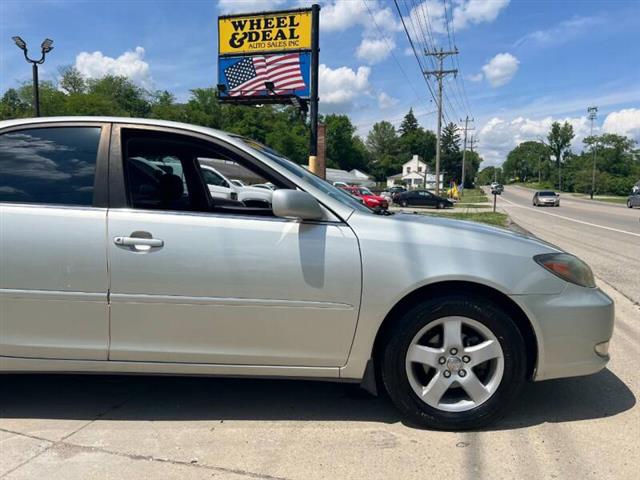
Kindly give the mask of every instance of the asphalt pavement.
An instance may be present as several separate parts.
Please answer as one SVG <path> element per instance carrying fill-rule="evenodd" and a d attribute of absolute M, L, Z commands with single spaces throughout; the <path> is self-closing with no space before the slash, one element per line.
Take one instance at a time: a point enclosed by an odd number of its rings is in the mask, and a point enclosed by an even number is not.
<path fill-rule="evenodd" d="M 640 468 L 640 411 L 636 400 L 640 394 L 640 307 L 627 297 L 638 299 L 637 273 L 639 236 L 635 235 L 639 209 L 630 213 L 620 207 L 584 205 L 563 198 L 561 207 L 535 211 L 526 203 L 530 193 L 509 187 L 499 202 L 524 228 L 583 257 L 593 266 L 602 288 L 616 301 L 616 325 L 608 368 L 595 375 L 529 384 L 503 420 L 482 431 L 455 433 L 421 430 L 404 422 L 386 398 L 369 396 L 356 386 L 331 383 L 279 380 L 48 375 L 0 376 L 0 479 L 28 479 L 99 480 L 131 478 L 186 479 L 421 479 L 425 478 L 478 479 L 636 479 Z"/>
<path fill-rule="evenodd" d="M 614 204 L 575 198 L 567 194 L 561 194 L 560 207 L 536 207 L 532 205 L 533 190 L 507 185 L 502 195 L 498 197 L 497 206 L 509 214 L 513 221 L 533 234 L 578 256 L 588 263 L 592 268 L 599 281 L 607 283 L 635 302 L 640 304 L 640 208 L 629 209 L 624 205 Z"/>

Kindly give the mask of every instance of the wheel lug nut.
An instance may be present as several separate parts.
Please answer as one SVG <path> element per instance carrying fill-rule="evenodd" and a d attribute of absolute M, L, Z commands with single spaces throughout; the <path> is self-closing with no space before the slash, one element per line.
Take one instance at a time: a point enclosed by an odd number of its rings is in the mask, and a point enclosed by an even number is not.
<path fill-rule="evenodd" d="M 463 355 L 462 361 L 466 363 L 470 362 L 470 357 L 466 355 L 464 357 Z"/>
<path fill-rule="evenodd" d="M 459 376 L 461 377 L 465 377 L 466 375 L 466 371 L 463 369 L 462 369 L 458 371 Z"/>
<path fill-rule="evenodd" d="M 439 365 L 440 363 L 441 365 L 445 363 L 446 361 L 445 357 L 440 357 L 438 361 L 439 361 Z"/>
<path fill-rule="evenodd" d="M 443 372 L 443 374 L 445 378 L 449 378 L 451 376 L 451 372 L 447 370 Z"/>
<path fill-rule="evenodd" d="M 455 348 L 451 348 L 450 350 L 450 354 L 452 355 L 456 355 L 458 352 L 459 351 Z"/>

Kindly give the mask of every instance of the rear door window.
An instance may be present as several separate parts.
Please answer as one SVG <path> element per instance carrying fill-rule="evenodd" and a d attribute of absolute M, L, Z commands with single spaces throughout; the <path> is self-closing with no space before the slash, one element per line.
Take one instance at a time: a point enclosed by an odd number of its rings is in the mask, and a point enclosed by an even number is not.
<path fill-rule="evenodd" d="M 8 132 L 0 135 L 0 202 L 60 205 L 92 206 L 93 202 L 94 183 L 96 163 L 101 127 L 49 127 L 28 129 Z"/>

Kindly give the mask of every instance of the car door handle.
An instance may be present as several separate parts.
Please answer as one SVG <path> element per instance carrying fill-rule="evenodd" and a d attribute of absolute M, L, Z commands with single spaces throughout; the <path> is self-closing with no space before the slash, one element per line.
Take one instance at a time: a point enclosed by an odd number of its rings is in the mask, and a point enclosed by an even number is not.
<path fill-rule="evenodd" d="M 150 247 L 159 248 L 164 246 L 164 241 L 160 239 L 152 238 L 128 237 L 116 236 L 118 237 L 114 237 L 114 244 L 121 246 L 128 246 L 132 247 L 145 246 Z"/>

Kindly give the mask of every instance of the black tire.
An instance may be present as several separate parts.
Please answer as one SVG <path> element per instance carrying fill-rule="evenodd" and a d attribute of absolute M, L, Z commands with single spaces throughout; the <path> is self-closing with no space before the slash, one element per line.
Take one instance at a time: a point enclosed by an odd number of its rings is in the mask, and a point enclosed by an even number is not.
<path fill-rule="evenodd" d="M 629 208 L 633 208 L 633 207 L 630 200 L 627 200 L 627 207 Z"/>
<path fill-rule="evenodd" d="M 405 200 L 401 200 L 400 203 L 401 207 L 405 207 L 405 209 L 408 205 L 406 201 Z"/>
<path fill-rule="evenodd" d="M 437 209 L 444 209 L 445 207 L 445 206 L 443 202 L 439 202 L 437 205 Z"/>
<path fill-rule="evenodd" d="M 387 342 L 380 353 L 380 367 L 382 380 L 389 395 L 395 405 L 410 422 L 419 426 L 441 430 L 457 431 L 480 428 L 494 422 L 502 416 L 510 403 L 518 394 L 525 380 L 526 370 L 525 343 L 519 330 L 505 311 L 495 304 L 477 296 L 457 295 L 449 295 L 423 302 L 409 310 L 400 317 L 390 332 Z M 462 316 L 474 319 L 489 328 L 500 342 L 504 357 L 504 372 L 499 387 L 489 399 L 473 409 L 460 412 L 448 412 L 433 407 L 422 401 L 415 393 L 410 385 L 405 366 L 406 353 L 414 337 L 425 325 L 447 316 Z"/>

